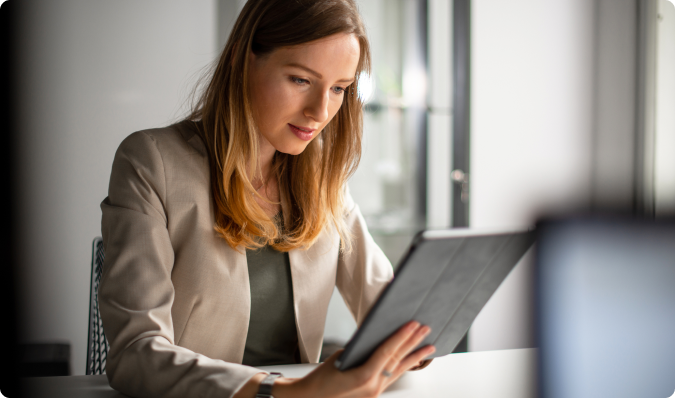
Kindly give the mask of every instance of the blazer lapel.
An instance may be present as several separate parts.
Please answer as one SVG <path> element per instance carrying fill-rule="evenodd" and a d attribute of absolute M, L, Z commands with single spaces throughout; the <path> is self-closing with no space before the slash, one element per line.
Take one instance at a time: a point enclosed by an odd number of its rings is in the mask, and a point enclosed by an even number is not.
<path fill-rule="evenodd" d="M 320 356 L 327 310 L 330 299 L 334 290 L 339 249 L 339 236 L 333 228 L 324 230 L 316 242 L 307 250 L 294 249 L 289 252 L 293 287 L 294 304 L 301 358 L 302 362 L 318 363 Z"/>

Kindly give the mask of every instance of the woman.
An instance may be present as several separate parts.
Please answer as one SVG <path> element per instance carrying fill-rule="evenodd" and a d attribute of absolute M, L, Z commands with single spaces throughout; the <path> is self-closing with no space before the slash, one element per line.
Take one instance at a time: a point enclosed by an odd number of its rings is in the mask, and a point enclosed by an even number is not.
<path fill-rule="evenodd" d="M 355 77 L 369 69 L 369 48 L 362 23 L 353 0 L 250 0 L 242 11 L 210 81 L 189 118 L 173 126 L 134 133 L 120 145 L 113 164 L 108 197 L 102 202 L 102 232 L 107 255 L 99 295 L 105 332 L 111 344 L 106 369 L 111 387 L 135 397 L 255 397 L 267 375 L 251 366 L 281 363 L 318 362 L 327 308 L 334 286 L 338 288 L 359 324 L 392 274 L 391 265 L 368 233 L 361 213 L 344 188 L 359 159 L 362 116 Z M 411 321 L 385 343 L 365 365 L 347 372 L 338 372 L 333 365 L 336 354 L 303 379 L 277 379 L 271 388 L 274 397 L 373 397 L 433 352 L 433 346 L 412 352 L 430 329 Z"/>

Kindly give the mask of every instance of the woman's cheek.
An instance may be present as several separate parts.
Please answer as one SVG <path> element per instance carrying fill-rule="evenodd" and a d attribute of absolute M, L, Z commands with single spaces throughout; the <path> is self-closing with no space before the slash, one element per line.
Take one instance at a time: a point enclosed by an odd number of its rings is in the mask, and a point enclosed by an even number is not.
<path fill-rule="evenodd" d="M 278 103 L 280 114 L 287 118 L 290 117 L 297 123 L 302 123 L 307 121 L 303 119 L 304 115 L 304 110 L 307 100 L 307 93 L 303 90 L 296 89 L 290 88 L 292 89 L 285 90 L 283 94 L 280 94 L 279 98 L 281 99 Z M 291 122 L 289 119 L 286 123 Z"/>
<path fill-rule="evenodd" d="M 266 100 L 269 110 L 274 110 L 276 115 L 287 113 L 283 111 L 293 102 L 296 95 L 291 87 L 276 87 L 268 93 Z"/>
<path fill-rule="evenodd" d="M 329 111 L 329 117 L 328 122 L 333 119 L 339 110 L 342 104 L 342 98 L 339 99 L 331 102 L 331 107 Z"/>

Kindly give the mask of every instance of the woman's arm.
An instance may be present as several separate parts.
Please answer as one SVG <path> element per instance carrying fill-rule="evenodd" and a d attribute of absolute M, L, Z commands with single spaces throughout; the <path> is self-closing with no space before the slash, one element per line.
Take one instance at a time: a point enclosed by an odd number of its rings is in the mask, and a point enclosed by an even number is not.
<path fill-rule="evenodd" d="M 231 396 L 253 376 L 261 371 L 253 368 L 210 358 L 175 344 L 172 315 L 175 293 L 171 278 L 174 261 L 174 253 L 167 227 L 168 223 L 165 170 L 161 153 L 154 138 L 143 131 L 130 136 L 120 145 L 113 164 L 108 197 L 102 203 L 102 232 L 106 255 L 99 295 L 99 301 L 105 333 L 110 343 L 106 371 L 111 387 L 133 397 L 179 397 L 192 396 L 221 398 Z"/>

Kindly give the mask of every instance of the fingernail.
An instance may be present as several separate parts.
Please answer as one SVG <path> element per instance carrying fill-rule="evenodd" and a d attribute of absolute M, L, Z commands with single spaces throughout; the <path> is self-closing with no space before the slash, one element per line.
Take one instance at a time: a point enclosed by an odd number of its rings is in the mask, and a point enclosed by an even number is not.
<path fill-rule="evenodd" d="M 409 324 L 407 329 L 412 331 L 413 330 L 417 329 L 420 325 L 419 322 L 413 321 L 410 323 Z"/>
<path fill-rule="evenodd" d="M 426 355 L 429 355 L 435 352 L 436 350 L 437 349 L 433 346 L 429 346 L 429 348 L 427 348 L 428 354 Z"/>
<path fill-rule="evenodd" d="M 421 328 L 420 328 L 419 332 L 420 334 L 425 336 L 429 334 L 431 330 L 430 327 L 425 325 Z"/>

